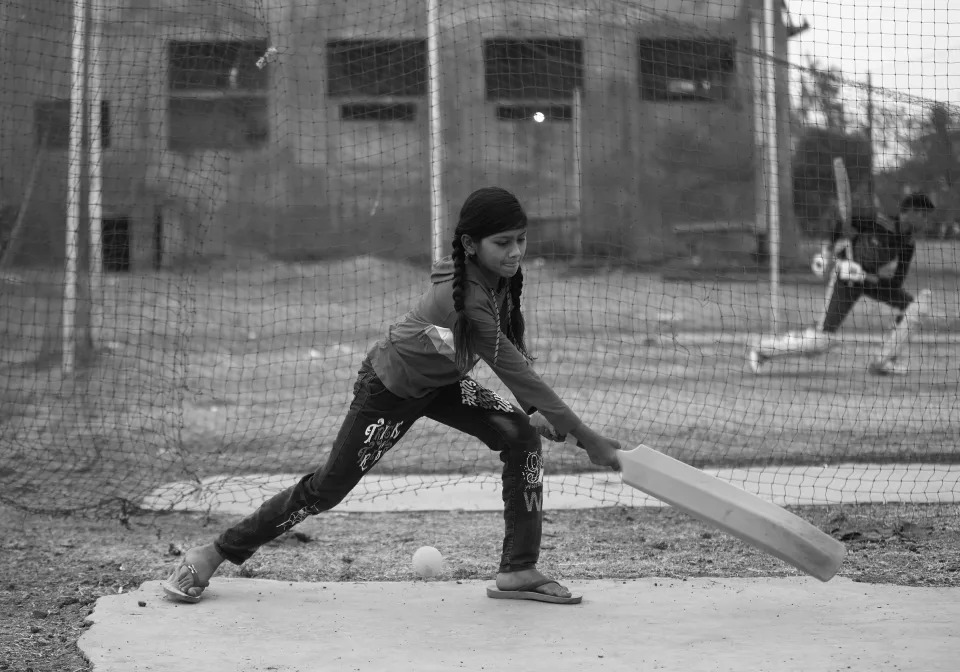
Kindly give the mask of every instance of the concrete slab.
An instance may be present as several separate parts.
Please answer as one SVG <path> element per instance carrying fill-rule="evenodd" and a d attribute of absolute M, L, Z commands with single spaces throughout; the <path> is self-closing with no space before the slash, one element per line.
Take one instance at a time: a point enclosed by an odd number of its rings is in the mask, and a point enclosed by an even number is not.
<path fill-rule="evenodd" d="M 709 469 L 705 471 L 752 493 L 781 505 L 806 505 L 881 502 L 901 502 L 947 504 L 960 501 L 960 464 L 919 464 L 875 465 L 861 464 L 743 469 Z M 396 477 L 370 476 L 335 509 L 344 513 L 425 510 L 502 510 L 499 473 L 466 477 L 421 475 Z M 252 474 L 243 476 L 214 476 L 198 482 L 178 482 L 161 485 L 141 501 L 145 510 L 208 511 L 245 516 L 266 499 L 299 480 L 302 475 L 274 475 Z M 544 479 L 545 505 L 551 509 L 577 509 L 601 506 L 664 506 L 661 502 L 627 486 L 614 473 L 590 473 L 577 475 L 547 475 Z"/>
<path fill-rule="evenodd" d="M 573 606 L 491 600 L 484 593 L 485 582 L 421 581 L 410 583 L 296 583 L 243 579 L 216 579 L 200 604 L 186 605 L 165 600 L 157 582 L 149 582 L 132 592 L 99 599 L 79 646 L 97 672 L 180 672 L 195 669 L 211 672 L 286 672 L 316 670 L 447 672 L 453 669 L 538 672 L 655 670 L 700 671 L 829 671 L 921 670 L 925 672 L 956 671 L 960 645 L 960 590 L 869 585 L 837 578 L 826 585 L 807 578 L 751 579 L 659 579 L 588 581 L 571 585 L 585 596 L 582 604 Z"/>

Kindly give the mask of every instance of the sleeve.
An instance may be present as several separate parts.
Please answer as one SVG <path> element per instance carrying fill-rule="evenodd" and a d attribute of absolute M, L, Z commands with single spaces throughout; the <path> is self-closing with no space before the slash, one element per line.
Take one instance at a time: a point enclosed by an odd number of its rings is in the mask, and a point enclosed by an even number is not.
<path fill-rule="evenodd" d="M 467 303 L 466 308 L 474 330 L 476 353 L 492 370 L 514 395 L 525 412 L 540 411 L 560 434 L 567 434 L 580 424 L 580 419 L 559 397 L 549 385 L 542 380 L 531 364 L 501 331 L 499 315 L 492 298 L 474 295 Z"/>
<path fill-rule="evenodd" d="M 899 246 L 898 255 L 898 261 L 895 273 L 891 278 L 879 280 L 878 287 L 885 289 L 900 289 L 903 285 L 910 268 L 915 251 L 915 244 L 911 241 L 902 241 Z"/>

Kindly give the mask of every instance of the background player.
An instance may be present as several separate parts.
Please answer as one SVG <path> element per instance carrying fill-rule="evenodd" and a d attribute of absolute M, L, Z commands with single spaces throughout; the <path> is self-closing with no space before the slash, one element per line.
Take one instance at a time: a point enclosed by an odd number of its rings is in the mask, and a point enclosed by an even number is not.
<path fill-rule="evenodd" d="M 901 200 L 898 216 L 891 220 L 881 215 L 855 217 L 851 222 L 852 232 L 844 231 L 841 222 L 835 226 L 832 246 L 834 261 L 828 284 L 824 314 L 815 327 L 782 335 L 763 336 L 749 349 L 748 362 L 753 372 L 757 372 L 770 359 L 802 355 L 810 357 L 825 353 L 833 344 L 833 336 L 861 296 L 885 303 L 899 311 L 895 327 L 885 336 L 878 355 L 869 365 L 869 372 L 878 375 L 903 374 L 908 370 L 899 360 L 900 354 L 928 308 L 930 290 L 922 290 L 916 298 L 903 288 L 915 251 L 913 231 L 926 229 L 929 215 L 935 206 L 925 194 L 916 193 Z M 825 259 L 813 268 L 827 269 L 830 259 Z"/>

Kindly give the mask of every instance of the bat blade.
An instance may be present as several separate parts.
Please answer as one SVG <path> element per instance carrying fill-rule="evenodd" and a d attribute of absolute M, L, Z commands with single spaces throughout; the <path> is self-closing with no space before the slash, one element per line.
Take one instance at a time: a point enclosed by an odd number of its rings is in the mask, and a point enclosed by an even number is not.
<path fill-rule="evenodd" d="M 838 571 L 845 555 L 845 545 L 809 523 L 779 506 L 646 446 L 640 445 L 634 449 L 620 452 L 621 471 L 623 482 L 736 537 L 822 581 L 829 581 Z"/>
<path fill-rule="evenodd" d="M 848 174 L 843 158 L 836 156 L 833 160 L 833 168 L 837 198 L 837 204 L 840 218 L 844 225 L 849 225 L 851 221 L 852 212 L 852 198 L 851 187 Z"/>

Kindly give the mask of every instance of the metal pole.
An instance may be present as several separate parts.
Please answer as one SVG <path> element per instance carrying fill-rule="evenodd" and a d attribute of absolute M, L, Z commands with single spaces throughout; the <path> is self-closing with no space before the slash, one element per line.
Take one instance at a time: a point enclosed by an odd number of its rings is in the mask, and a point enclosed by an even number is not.
<path fill-rule="evenodd" d="M 429 105 L 429 163 L 432 258 L 434 263 L 444 256 L 446 246 L 445 239 L 444 195 L 442 189 L 443 154 L 441 117 L 439 27 L 439 0 L 427 0 L 427 49 Z"/>
<path fill-rule="evenodd" d="M 75 362 L 75 328 L 78 290 L 79 234 L 83 148 L 85 56 L 85 34 L 86 0 L 74 0 L 73 6 L 72 55 L 72 67 L 70 97 L 70 123 L 68 153 L 68 168 L 66 206 L 66 227 L 62 346 L 62 369 L 65 374 L 73 373 Z"/>
<path fill-rule="evenodd" d="M 88 202 L 90 263 L 89 272 L 89 284 L 91 307 L 91 331 L 95 339 L 99 337 L 102 321 L 103 300 L 101 295 L 103 270 L 102 221 L 103 214 L 102 201 L 102 119 L 101 108 L 103 79 L 101 55 L 101 31 L 102 27 L 101 0 L 89 0 L 91 16 L 90 53 L 87 82 L 87 98 L 90 111 L 89 138 L 89 198 Z"/>
<path fill-rule="evenodd" d="M 583 107 L 581 89 L 577 86 L 574 90 L 573 113 L 573 175 L 572 196 L 575 202 L 574 207 L 575 216 L 574 253 L 576 261 L 581 260 L 583 255 L 583 227 L 582 204 L 582 111 Z"/>
<path fill-rule="evenodd" d="M 868 193 L 871 206 L 876 204 L 875 180 L 874 173 L 875 167 L 874 126 L 874 107 L 872 85 L 872 75 L 868 71 L 867 76 L 867 131 L 868 147 L 870 152 L 869 159 Z M 879 214 L 879 207 L 877 207 L 877 214 Z"/>
<path fill-rule="evenodd" d="M 779 270 L 780 248 L 780 212 L 778 123 L 775 62 L 776 52 L 776 31 L 777 11 L 773 0 L 765 0 L 764 15 L 766 67 L 766 78 L 765 96 L 766 100 L 767 156 L 769 183 L 769 245 L 771 300 L 771 315 L 773 332 L 777 332 L 780 320 L 780 285 Z"/>
<path fill-rule="evenodd" d="M 766 164 L 767 157 L 765 151 L 766 144 L 764 136 L 765 131 L 764 90 L 765 83 L 764 60 L 762 56 L 763 42 L 763 29 L 761 19 L 754 14 L 751 21 L 751 44 L 754 52 L 753 65 L 753 92 L 755 167 L 755 200 L 754 204 L 757 232 L 769 232 L 768 221 L 767 175 Z"/>

